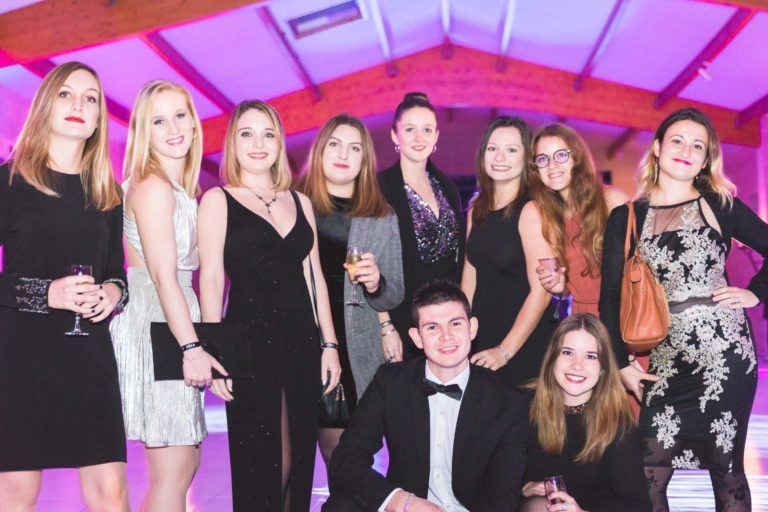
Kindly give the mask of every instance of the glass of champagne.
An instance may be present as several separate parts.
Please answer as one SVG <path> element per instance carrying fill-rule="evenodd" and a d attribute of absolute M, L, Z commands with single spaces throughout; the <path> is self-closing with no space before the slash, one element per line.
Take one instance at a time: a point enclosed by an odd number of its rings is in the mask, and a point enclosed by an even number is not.
<path fill-rule="evenodd" d="M 71 275 L 84 276 L 92 276 L 92 265 L 75 264 L 71 266 Z M 72 330 L 64 333 L 68 336 L 89 336 L 89 333 L 82 330 L 80 325 L 81 319 L 81 315 L 77 312 L 75 315 L 75 324 Z"/>
<path fill-rule="evenodd" d="M 560 491 L 567 492 L 563 477 L 560 475 L 553 476 L 547 477 L 544 480 L 545 492 L 549 504 L 557 504 L 564 503 L 564 500 L 557 498 L 549 499 L 550 494 L 556 491 Z"/>
<path fill-rule="evenodd" d="M 349 301 L 344 303 L 348 305 L 355 305 L 359 306 L 364 304 L 363 301 L 359 300 L 356 292 L 358 283 L 356 277 L 356 265 L 362 258 L 362 249 L 356 246 L 349 246 L 347 250 L 346 262 L 348 274 L 352 285 L 352 295 Z"/>

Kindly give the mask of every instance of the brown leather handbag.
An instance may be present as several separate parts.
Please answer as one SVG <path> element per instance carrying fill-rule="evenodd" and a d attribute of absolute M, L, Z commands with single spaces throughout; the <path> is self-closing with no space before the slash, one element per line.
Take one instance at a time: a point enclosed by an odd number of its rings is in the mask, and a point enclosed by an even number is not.
<path fill-rule="evenodd" d="M 621 287 L 620 332 L 629 352 L 649 352 L 666 338 L 670 322 L 669 308 L 664 291 L 647 262 L 640 256 L 635 223 L 635 213 L 633 204 L 630 200 L 627 204 L 629 211 L 624 253 L 625 257 L 625 264 Z M 634 245 L 634 251 L 630 257 L 629 253 L 631 241 Z"/>

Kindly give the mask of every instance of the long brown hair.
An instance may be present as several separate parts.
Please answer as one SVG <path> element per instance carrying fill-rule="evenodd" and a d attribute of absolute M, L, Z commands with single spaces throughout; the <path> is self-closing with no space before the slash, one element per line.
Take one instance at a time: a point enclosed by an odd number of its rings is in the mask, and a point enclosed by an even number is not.
<path fill-rule="evenodd" d="M 475 164 L 477 174 L 478 194 L 471 200 L 472 216 L 472 222 L 477 225 L 483 222 L 493 208 L 494 192 L 493 180 L 488 176 L 485 166 L 485 155 L 490 138 L 496 129 L 508 127 L 517 129 L 521 138 L 523 149 L 523 171 L 520 181 L 520 186 L 516 198 L 504 208 L 503 217 L 508 218 L 518 209 L 528 192 L 527 182 L 531 171 L 530 167 L 532 159 L 530 155 L 531 132 L 527 123 L 519 117 L 501 116 L 493 120 L 486 129 L 483 135 L 477 151 Z"/>
<path fill-rule="evenodd" d="M 566 334 L 573 331 L 583 331 L 594 337 L 597 342 L 597 349 L 601 372 L 583 414 L 586 436 L 584 447 L 576 456 L 575 461 L 586 464 L 597 462 L 602 456 L 608 446 L 617 438 L 621 438 L 634 423 L 629 404 L 619 374 L 619 369 L 612 349 L 611 340 L 606 327 L 592 314 L 579 313 L 572 316 L 560 324 L 553 334 L 544 358 L 536 385 L 536 393 L 531 405 L 530 418 L 531 424 L 536 427 L 539 444 L 546 454 L 557 455 L 562 454 L 566 441 L 566 430 L 563 393 L 555 378 L 553 370 L 556 361 L 559 357 Z"/>
<path fill-rule="evenodd" d="M 131 115 L 123 170 L 125 179 L 133 176 L 135 182 L 141 181 L 153 174 L 158 176 L 167 181 L 168 177 L 162 168 L 162 164 L 151 147 L 150 138 L 152 115 L 152 104 L 161 92 L 168 91 L 178 92 L 185 97 L 186 105 L 194 125 L 193 140 L 186 157 L 181 185 L 189 197 L 195 197 L 199 189 L 198 183 L 202 158 L 202 127 L 191 96 L 187 90 L 180 85 L 164 80 L 153 80 L 144 85 L 138 95 L 133 107 Z"/>
<path fill-rule="evenodd" d="M 88 204 L 100 211 L 109 211 L 121 203 L 121 193 L 114 177 L 113 169 L 109 155 L 108 132 L 108 117 L 105 98 L 100 80 L 96 72 L 87 65 L 77 62 L 67 62 L 52 69 L 43 80 L 34 97 L 26 119 L 9 158 L 11 180 L 14 174 L 18 174 L 30 185 L 42 193 L 55 197 L 59 197 L 56 187 L 56 177 L 50 169 L 50 138 L 54 104 L 63 85 L 73 72 L 83 70 L 91 74 L 98 84 L 99 118 L 94 132 L 85 142 L 82 158 L 82 170 L 80 177 Z"/>
<path fill-rule="evenodd" d="M 637 198 L 645 198 L 657 187 L 658 175 L 658 159 L 654 152 L 654 142 L 661 144 L 667 131 L 672 124 L 680 121 L 689 120 L 701 125 L 706 129 L 708 136 L 707 156 L 703 167 L 694 181 L 694 187 L 702 193 L 709 192 L 718 194 L 721 205 L 731 204 L 737 188 L 724 174 L 721 144 L 711 120 L 704 113 L 694 108 L 684 108 L 674 112 L 664 119 L 655 132 L 652 144 L 640 163 L 639 185 L 637 194 Z"/>
<path fill-rule="evenodd" d="M 592 157 L 586 142 L 573 129 L 561 124 L 553 124 L 540 129 L 533 138 L 531 154 L 535 155 L 536 144 L 542 139 L 548 137 L 560 138 L 571 153 L 570 157 L 573 161 L 569 189 L 569 200 L 567 204 L 561 195 L 545 186 L 541 179 L 539 172 L 530 172 L 529 182 L 532 195 L 538 203 L 541 213 L 543 235 L 556 254 L 562 264 L 569 268 L 565 254 L 567 244 L 571 244 L 573 240 L 566 240 L 565 231 L 565 213 L 568 209 L 579 222 L 580 227 L 576 236 L 587 264 L 584 275 L 598 275 L 601 264 L 604 232 L 609 212 L 603 193 L 603 187 L 597 175 Z"/>
<path fill-rule="evenodd" d="M 240 118 L 248 111 L 252 109 L 263 113 L 269 120 L 276 132 L 279 146 L 277 158 L 271 169 L 271 177 L 276 191 L 284 191 L 290 188 L 292 178 L 285 145 L 285 132 L 277 111 L 271 105 L 259 100 L 246 100 L 236 106 L 230 117 L 225 137 L 223 155 L 220 167 L 220 181 L 235 187 L 243 187 L 240 165 L 237 160 L 235 139 L 237 134 L 237 124 Z"/>
<path fill-rule="evenodd" d="M 296 188 L 308 196 L 318 214 L 322 216 L 331 215 L 334 211 L 332 201 L 328 191 L 323 166 L 323 154 L 334 131 L 340 126 L 347 125 L 357 130 L 361 136 L 362 154 L 361 169 L 356 179 L 352 200 L 351 208 L 347 215 L 354 217 L 382 217 L 391 211 L 379 189 L 375 174 L 376 170 L 376 160 L 372 138 L 367 128 L 359 118 L 345 114 L 339 114 L 328 120 L 322 127 L 311 145 L 304 173 L 297 182 Z"/>

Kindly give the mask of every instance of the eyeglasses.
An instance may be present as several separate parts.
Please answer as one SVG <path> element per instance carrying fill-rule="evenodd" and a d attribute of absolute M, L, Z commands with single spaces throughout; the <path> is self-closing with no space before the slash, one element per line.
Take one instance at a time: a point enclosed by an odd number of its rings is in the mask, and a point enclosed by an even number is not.
<path fill-rule="evenodd" d="M 534 159 L 534 163 L 537 168 L 543 169 L 549 166 L 551 160 L 559 164 L 563 164 L 569 161 L 570 155 L 572 150 L 561 149 L 554 152 L 551 157 L 545 154 L 541 154 L 535 155 Z"/>

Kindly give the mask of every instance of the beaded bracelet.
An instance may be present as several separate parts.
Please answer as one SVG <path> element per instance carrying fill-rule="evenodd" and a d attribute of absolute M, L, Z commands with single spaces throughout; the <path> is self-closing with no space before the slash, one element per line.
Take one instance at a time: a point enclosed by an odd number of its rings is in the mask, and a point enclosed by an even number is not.
<path fill-rule="evenodd" d="M 195 348 L 202 347 L 202 342 L 198 341 L 194 341 L 181 346 L 181 350 L 184 352 Z"/>

